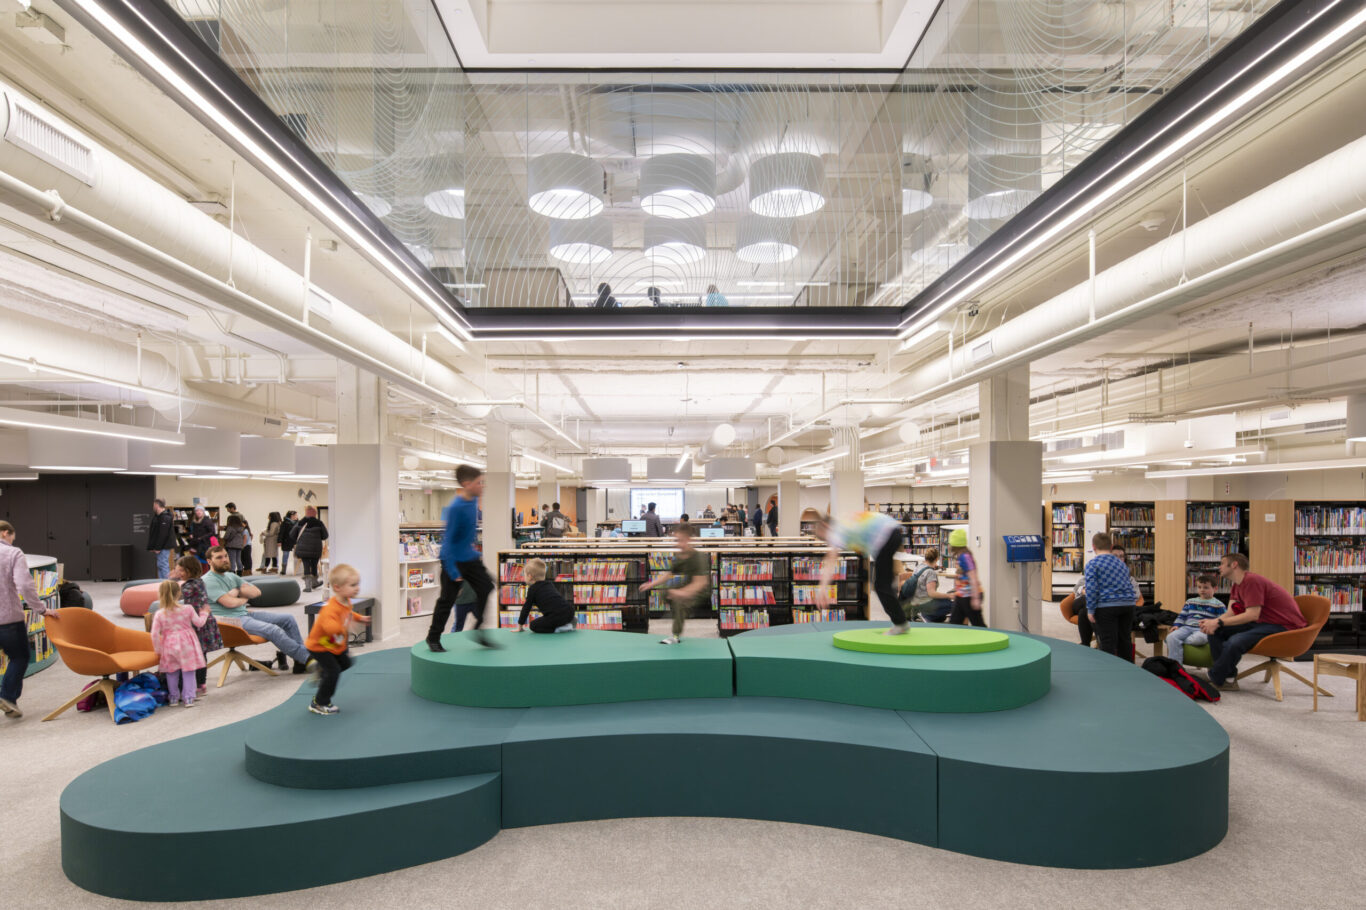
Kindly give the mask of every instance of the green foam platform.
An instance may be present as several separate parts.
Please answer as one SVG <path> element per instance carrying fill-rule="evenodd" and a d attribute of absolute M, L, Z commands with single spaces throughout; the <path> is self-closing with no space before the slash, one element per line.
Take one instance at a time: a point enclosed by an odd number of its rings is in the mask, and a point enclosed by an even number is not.
<path fill-rule="evenodd" d="M 1042 697 L 1049 689 L 1051 653 L 1047 646 L 1027 636 L 1009 635 L 1010 647 L 992 652 L 945 655 L 869 653 L 832 648 L 830 631 L 819 628 L 810 632 L 773 635 L 747 633 L 727 639 L 735 657 L 736 695 L 794 697 L 897 710 L 980 713 L 1014 709 Z"/>
<path fill-rule="evenodd" d="M 932 654 L 947 655 L 996 651 L 1009 647 L 1009 638 L 1005 633 L 973 628 L 934 626 L 918 623 L 912 624 L 909 631 L 898 635 L 889 635 L 882 629 L 866 629 L 835 632 L 832 637 L 834 646 L 845 650 L 894 654 Z"/>
<path fill-rule="evenodd" d="M 678 645 L 664 646 L 655 637 L 596 630 L 579 630 L 571 633 L 543 634 L 500 629 L 487 632 L 501 648 L 482 648 L 469 631 L 441 636 L 446 653 L 432 653 L 422 641 L 410 649 L 412 691 L 426 699 L 447 704 L 498 708 L 566 705 L 674 698 L 727 698 L 733 694 L 731 654 L 725 642 L 719 639 L 686 639 Z"/>
<path fill-rule="evenodd" d="M 249 896 L 305 888 L 399 869 L 467 852 L 492 837 L 500 829 L 500 787 L 497 773 L 438 778 L 443 769 L 432 768 L 430 780 L 343 791 L 281 788 L 256 780 L 247 773 L 242 756 L 242 736 L 254 721 L 246 721 L 117 757 L 79 776 L 63 792 L 60 803 L 63 872 L 78 886 L 106 896 L 145 901 L 178 901 Z M 336 718 L 306 717 L 326 722 Z"/>
<path fill-rule="evenodd" d="M 416 695 L 407 684 L 413 656 L 405 649 L 362 655 L 340 682 L 338 716 L 319 718 L 303 710 L 313 690 L 303 685 L 288 701 L 257 718 L 114 758 L 76 778 L 61 799 L 63 868 L 75 884 L 103 895 L 146 900 L 203 900 L 309 887 L 423 863 L 469 850 L 503 827 L 647 815 L 713 815 L 818 824 L 873 833 L 999 860 L 1075 868 L 1130 868 L 1173 862 L 1198 855 L 1218 843 L 1227 829 L 1229 739 L 1211 713 L 1132 664 L 1065 642 L 1011 633 L 1007 651 L 937 658 L 955 663 L 1036 649 L 1049 658 L 1051 689 L 1017 710 L 974 713 L 901 711 L 790 697 L 695 698 L 504 709 L 441 705 Z M 929 657 L 838 652 L 829 635 L 862 623 L 754 631 L 728 640 L 740 652 L 762 643 L 784 644 L 797 667 L 813 636 L 825 652 L 905 662 Z M 1175 779 L 1185 792 L 1180 825 L 1151 810 L 1153 794 L 1167 791 Z M 229 857 L 289 851 L 264 863 L 224 861 Z M 171 852 L 177 863 L 151 863 L 146 858 Z M 895 780 L 896 797 L 887 798 L 886 780 Z M 195 768 L 195 773 L 167 774 L 166 768 Z"/>
<path fill-rule="evenodd" d="M 779 698 L 735 698 L 528 709 L 503 746 L 503 825 L 509 827 L 639 816 L 722 816 L 824 825 L 923 843 L 936 842 L 937 784 L 936 757 L 910 726 L 883 710 Z M 567 782 L 555 774 L 547 780 L 547 768 L 577 769 Z M 869 776 L 856 780 L 847 775 L 855 768 Z"/>

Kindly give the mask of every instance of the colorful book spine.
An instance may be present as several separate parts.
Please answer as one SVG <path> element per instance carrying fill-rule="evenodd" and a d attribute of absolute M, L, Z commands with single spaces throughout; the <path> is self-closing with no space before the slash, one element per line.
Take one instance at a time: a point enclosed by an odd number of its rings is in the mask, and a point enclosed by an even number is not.
<path fill-rule="evenodd" d="M 793 604 L 815 604 L 819 585 L 799 585 L 793 587 Z M 834 584 L 829 584 L 826 589 L 827 598 L 831 601 L 838 600 L 838 586 Z"/>
<path fill-rule="evenodd" d="M 717 616 L 720 629 L 729 630 L 761 628 L 768 627 L 770 623 L 769 615 L 767 610 L 750 610 L 731 608 L 722 608 Z"/>
<path fill-rule="evenodd" d="M 500 588 L 499 603 L 505 605 L 520 605 L 524 603 L 526 599 L 528 587 L 526 584 L 502 584 Z"/>

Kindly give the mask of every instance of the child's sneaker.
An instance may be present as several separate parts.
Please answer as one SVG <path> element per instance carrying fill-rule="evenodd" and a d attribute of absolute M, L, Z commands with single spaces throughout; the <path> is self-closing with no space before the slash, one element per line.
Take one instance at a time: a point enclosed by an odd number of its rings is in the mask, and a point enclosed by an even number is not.
<path fill-rule="evenodd" d="M 659 641 L 660 643 L 666 645 L 676 645 L 680 643 L 680 638 L 671 635 Z"/>
<path fill-rule="evenodd" d="M 207 694 L 207 685 L 201 685 L 197 686 L 196 697 L 200 697 Z"/>
<path fill-rule="evenodd" d="M 315 700 L 311 700 L 308 709 L 311 713 L 322 715 L 329 715 L 337 713 L 338 709 L 332 705 L 319 705 Z"/>
<path fill-rule="evenodd" d="M 187 708 L 191 708 L 196 706 L 195 700 L 191 699 L 183 701 L 183 706 Z"/>

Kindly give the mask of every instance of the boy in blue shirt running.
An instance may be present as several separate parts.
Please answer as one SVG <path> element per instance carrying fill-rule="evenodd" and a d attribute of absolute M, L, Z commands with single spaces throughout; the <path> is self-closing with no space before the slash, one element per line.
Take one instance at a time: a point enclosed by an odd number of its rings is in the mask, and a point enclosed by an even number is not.
<path fill-rule="evenodd" d="M 1188 599 L 1178 617 L 1173 623 L 1173 628 L 1165 640 L 1166 655 L 1179 663 L 1184 663 L 1184 645 L 1198 646 L 1208 644 L 1208 636 L 1200 630 L 1200 620 L 1217 619 L 1225 613 L 1227 607 L 1214 596 L 1216 582 L 1213 576 L 1201 575 L 1196 582 L 1197 597 Z"/>
<path fill-rule="evenodd" d="M 474 590 L 474 603 L 470 606 L 475 618 L 474 639 L 484 647 L 498 647 L 487 635 L 482 627 L 487 610 L 487 600 L 495 585 L 482 561 L 482 555 L 475 543 L 478 531 L 479 503 L 485 484 L 482 470 L 462 463 L 456 470 L 456 480 L 460 488 L 445 511 L 446 527 L 440 552 L 441 566 L 441 583 L 426 641 L 432 652 L 445 652 L 440 638 L 463 583 Z"/>

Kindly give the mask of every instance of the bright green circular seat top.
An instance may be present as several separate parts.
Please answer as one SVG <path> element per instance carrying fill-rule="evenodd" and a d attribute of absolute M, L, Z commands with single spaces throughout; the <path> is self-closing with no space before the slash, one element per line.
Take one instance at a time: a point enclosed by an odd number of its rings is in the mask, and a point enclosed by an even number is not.
<path fill-rule="evenodd" d="M 909 631 L 900 635 L 886 635 L 882 629 L 860 629 L 835 632 L 833 636 L 834 647 L 847 650 L 890 654 L 945 655 L 988 652 L 1006 649 L 1010 644 L 1008 636 L 1001 632 L 976 628 L 927 626 L 914 623 Z"/>

